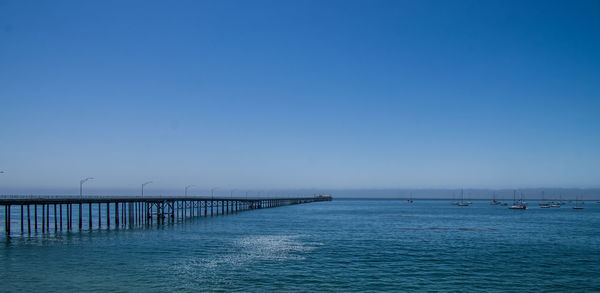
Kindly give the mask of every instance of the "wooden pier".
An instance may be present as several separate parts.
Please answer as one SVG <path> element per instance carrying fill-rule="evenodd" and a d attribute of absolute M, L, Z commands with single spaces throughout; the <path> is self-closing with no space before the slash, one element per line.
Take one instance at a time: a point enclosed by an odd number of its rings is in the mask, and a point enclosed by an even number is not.
<path fill-rule="evenodd" d="M 4 230 L 7 237 L 17 232 L 21 234 L 44 233 L 57 233 L 64 230 L 69 231 L 75 230 L 79 231 L 101 229 L 120 228 L 159 224 L 180 222 L 192 217 L 203 217 L 234 214 L 241 211 L 323 201 L 331 201 L 332 197 L 328 195 L 320 195 L 311 197 L 263 198 L 186 197 L 21 197 L 17 196 L 5 197 L 0 197 L 0 206 L 4 206 Z M 15 226 L 18 231 L 11 231 Z"/>

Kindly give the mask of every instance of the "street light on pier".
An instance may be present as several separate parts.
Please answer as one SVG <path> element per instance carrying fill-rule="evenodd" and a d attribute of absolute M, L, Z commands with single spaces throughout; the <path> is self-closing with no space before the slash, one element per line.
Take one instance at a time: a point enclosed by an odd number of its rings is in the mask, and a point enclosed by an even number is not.
<path fill-rule="evenodd" d="M 85 178 L 81 180 L 80 181 L 80 198 L 82 198 L 82 188 L 83 184 L 89 180 L 91 180 L 96 179 L 92 177 L 88 177 L 86 178 Z"/>
<path fill-rule="evenodd" d="M 187 193 L 189 188 L 196 186 L 194 185 L 187 185 L 185 188 L 185 197 L 187 197 Z"/>
<path fill-rule="evenodd" d="M 233 194 L 236 190 L 237 192 L 237 189 L 234 189 L 230 190 L 230 198 L 233 198 Z"/>
<path fill-rule="evenodd" d="M 143 183 L 141 187 L 141 195 L 143 198 L 144 194 L 144 187 L 149 184 L 153 183 L 152 181 L 148 181 L 148 182 Z"/>
<path fill-rule="evenodd" d="M 217 188 L 217 187 L 213 188 L 211 190 L 211 199 L 214 198 L 214 190 L 218 189 Z"/>

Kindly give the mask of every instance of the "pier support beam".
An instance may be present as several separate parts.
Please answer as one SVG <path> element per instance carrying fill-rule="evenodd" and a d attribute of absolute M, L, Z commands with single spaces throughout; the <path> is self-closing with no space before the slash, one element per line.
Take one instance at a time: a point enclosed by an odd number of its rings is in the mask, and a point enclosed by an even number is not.
<path fill-rule="evenodd" d="M 10 236 L 10 218 L 11 214 L 10 209 L 11 211 L 11 206 L 9 205 L 5 205 L 5 231 L 7 236 Z"/>
<path fill-rule="evenodd" d="M 82 204 L 80 201 L 79 206 L 79 215 L 78 220 L 79 220 L 78 222 L 79 230 L 82 230 Z"/>
<path fill-rule="evenodd" d="M 27 205 L 27 218 L 28 234 L 32 233 L 31 232 L 30 217 L 30 205 Z"/>
<path fill-rule="evenodd" d="M 88 208 L 88 218 L 89 230 L 92 230 L 92 204 L 90 201 Z"/>

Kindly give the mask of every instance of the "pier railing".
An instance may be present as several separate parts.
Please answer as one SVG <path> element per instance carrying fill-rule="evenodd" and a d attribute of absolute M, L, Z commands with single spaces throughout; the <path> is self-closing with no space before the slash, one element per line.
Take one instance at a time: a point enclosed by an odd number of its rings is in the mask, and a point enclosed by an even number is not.
<path fill-rule="evenodd" d="M 24 234 L 39 233 L 57 233 L 64 230 L 71 231 L 75 230 L 73 218 L 77 219 L 76 226 L 79 231 L 86 230 L 120 228 L 158 224 L 172 223 L 185 220 L 191 217 L 203 217 L 233 214 L 242 211 L 257 209 L 278 207 L 280 206 L 333 200 L 330 195 L 321 195 L 310 197 L 255 197 L 251 198 L 191 196 L 187 197 L 173 196 L 87 196 L 83 197 L 75 196 L 33 196 L 9 195 L 0 197 L 0 206 L 4 206 L 4 231 L 7 237 L 11 235 L 11 230 Z"/>

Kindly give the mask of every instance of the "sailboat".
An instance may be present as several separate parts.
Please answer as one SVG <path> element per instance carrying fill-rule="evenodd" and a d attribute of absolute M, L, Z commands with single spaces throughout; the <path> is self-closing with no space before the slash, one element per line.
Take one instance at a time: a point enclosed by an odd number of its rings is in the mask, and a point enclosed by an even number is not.
<path fill-rule="evenodd" d="M 539 203 L 540 208 L 549 208 L 551 207 L 551 203 L 550 201 L 546 201 L 545 198 L 545 194 L 543 190 L 542 192 L 542 202 Z"/>
<path fill-rule="evenodd" d="M 469 206 L 470 204 L 470 202 L 466 202 L 462 201 L 464 200 L 464 194 L 462 188 L 461 190 L 461 201 L 456 205 L 461 206 Z"/>
<path fill-rule="evenodd" d="M 559 195 L 559 200 L 558 204 L 562 205 L 561 206 L 565 204 L 562 199 L 562 195 Z"/>
<path fill-rule="evenodd" d="M 545 200 L 544 191 L 542 191 L 542 202 L 538 203 L 538 205 L 542 208 L 548 208 L 550 207 L 550 203 Z"/>
<path fill-rule="evenodd" d="M 575 204 L 572 208 L 576 210 L 579 210 L 584 209 L 582 206 L 578 205 L 578 202 L 576 198 Z"/>
<path fill-rule="evenodd" d="M 409 203 L 413 203 L 412 194 L 412 193 L 411 191 L 409 199 L 406 201 Z"/>
<path fill-rule="evenodd" d="M 508 208 L 511 209 L 516 209 L 523 210 L 527 209 L 526 205 L 523 204 L 522 200 L 522 198 L 520 202 L 517 202 L 516 200 L 516 191 L 513 191 L 513 205 Z"/>
<path fill-rule="evenodd" d="M 527 201 L 526 203 L 523 199 L 523 194 L 521 191 L 520 196 L 521 196 L 520 200 L 521 204 L 526 205 L 529 203 Z"/>
<path fill-rule="evenodd" d="M 539 203 L 540 208 L 550 208 L 552 203 L 549 201 L 547 201 L 545 200 L 544 191 L 542 191 L 542 202 Z"/>
<path fill-rule="evenodd" d="M 495 200 L 495 191 L 493 194 L 493 198 L 490 204 L 493 205 L 498 205 L 502 203 L 500 202 Z"/>
<path fill-rule="evenodd" d="M 453 201 L 450 203 L 453 205 L 458 205 L 458 201 L 456 201 L 455 194 L 454 192 L 452 198 Z"/>

